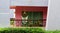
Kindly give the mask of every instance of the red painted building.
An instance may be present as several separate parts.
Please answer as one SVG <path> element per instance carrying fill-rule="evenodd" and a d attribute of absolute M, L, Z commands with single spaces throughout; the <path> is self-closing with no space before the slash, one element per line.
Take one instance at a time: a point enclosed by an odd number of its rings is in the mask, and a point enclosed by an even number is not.
<path fill-rule="evenodd" d="M 22 16 L 22 11 L 25 11 L 25 12 L 43 12 L 43 27 L 45 27 L 46 24 L 47 10 L 48 7 L 47 6 L 11 6 L 10 9 L 15 9 L 15 20 L 18 20 L 18 21 L 16 21 L 16 26 L 21 26 L 21 23 L 22 21 L 21 21 L 22 20 L 22 17 L 21 16 Z M 20 20 L 20 21 L 19 20 Z"/>

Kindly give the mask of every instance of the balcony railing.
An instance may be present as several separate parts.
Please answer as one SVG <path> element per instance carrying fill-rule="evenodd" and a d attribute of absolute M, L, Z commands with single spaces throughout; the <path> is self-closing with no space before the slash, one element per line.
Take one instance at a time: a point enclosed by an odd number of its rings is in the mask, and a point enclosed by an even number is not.
<path fill-rule="evenodd" d="M 24 27 L 42 27 L 46 25 L 44 25 L 45 23 L 43 21 L 43 19 L 37 20 L 23 20 L 11 18 L 10 20 L 10 24 L 13 25 Z"/>

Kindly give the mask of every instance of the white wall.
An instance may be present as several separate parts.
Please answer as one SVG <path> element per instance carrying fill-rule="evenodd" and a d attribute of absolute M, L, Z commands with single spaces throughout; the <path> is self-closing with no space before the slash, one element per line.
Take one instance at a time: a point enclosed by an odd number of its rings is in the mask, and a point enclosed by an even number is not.
<path fill-rule="evenodd" d="M 3 27 L 1 28 L 8 27 L 10 26 L 10 18 L 9 14 L 0 14 L 0 28 Z"/>
<path fill-rule="evenodd" d="M 0 0 L 0 27 L 9 27 L 10 25 L 10 13 L 9 15 L 10 11 L 9 8 L 10 4 L 10 2 L 9 4 L 10 0 L 5 1 L 7 0 Z"/>
<path fill-rule="evenodd" d="M 11 6 L 47 6 L 48 4 L 48 0 L 11 0 Z"/>
<path fill-rule="evenodd" d="M 4 0 L 0 0 L 0 13 L 9 13 L 10 12 L 9 9 L 10 3 L 9 2 L 11 1 L 7 0 L 8 1 Z"/>
<path fill-rule="evenodd" d="M 47 19 L 46 30 L 60 30 L 60 0 L 49 0 L 48 9 L 48 14 Z"/>
<path fill-rule="evenodd" d="M 10 2 L 9 4 L 10 0 L 5 1 L 7 0 L 0 0 L 0 9 L 5 9 L 10 7 L 7 6 L 10 6 Z"/>

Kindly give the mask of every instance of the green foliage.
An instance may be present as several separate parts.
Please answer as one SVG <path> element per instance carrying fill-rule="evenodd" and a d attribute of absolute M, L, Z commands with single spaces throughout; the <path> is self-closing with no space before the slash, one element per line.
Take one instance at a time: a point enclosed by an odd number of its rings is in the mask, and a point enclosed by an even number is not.
<path fill-rule="evenodd" d="M 14 23 L 14 21 L 10 21 L 10 24 L 13 25 Z"/>
<path fill-rule="evenodd" d="M 41 28 L 0 28 L 0 33 L 60 33 L 60 31 L 57 30 L 53 31 L 46 31 Z"/>

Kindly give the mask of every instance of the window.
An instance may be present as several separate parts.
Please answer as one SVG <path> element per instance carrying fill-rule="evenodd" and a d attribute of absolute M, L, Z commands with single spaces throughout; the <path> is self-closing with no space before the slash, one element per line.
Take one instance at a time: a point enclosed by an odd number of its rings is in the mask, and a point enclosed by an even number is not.
<path fill-rule="evenodd" d="M 30 27 L 39 27 L 43 26 L 43 12 L 30 12 L 22 11 L 22 26 L 23 26 L 27 27 L 25 26 Z"/>

